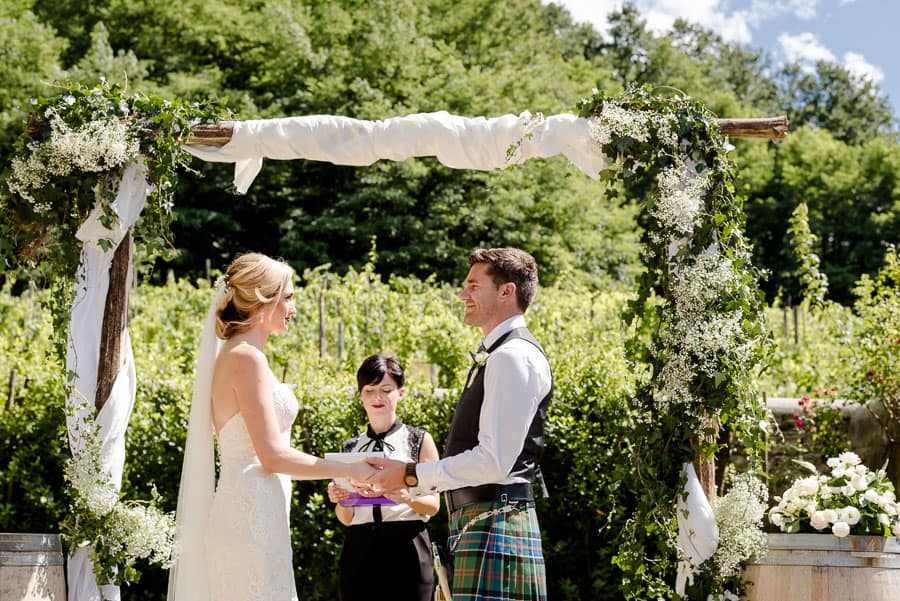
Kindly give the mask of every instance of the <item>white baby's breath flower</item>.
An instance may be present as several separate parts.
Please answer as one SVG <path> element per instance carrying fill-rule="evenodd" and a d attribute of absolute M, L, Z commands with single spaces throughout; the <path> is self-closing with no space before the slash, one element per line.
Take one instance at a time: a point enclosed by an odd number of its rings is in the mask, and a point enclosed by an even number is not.
<path fill-rule="evenodd" d="M 703 199 L 709 187 L 709 180 L 706 174 L 701 174 L 691 165 L 684 164 L 678 166 L 674 166 L 662 171 L 657 177 L 658 189 L 658 197 L 651 210 L 651 214 L 665 227 L 674 229 L 677 233 L 683 236 L 688 236 L 692 235 L 703 205 Z"/>
<path fill-rule="evenodd" d="M 763 554 L 766 548 L 766 537 L 762 530 L 762 521 L 766 514 L 766 502 L 768 494 L 765 484 L 750 474 L 741 474 L 736 477 L 730 490 L 722 497 L 716 499 L 714 503 L 714 511 L 719 532 L 719 543 L 713 558 L 721 575 L 727 577 L 741 574 L 741 565 L 751 556 Z M 770 512 L 770 517 L 777 515 Z"/>

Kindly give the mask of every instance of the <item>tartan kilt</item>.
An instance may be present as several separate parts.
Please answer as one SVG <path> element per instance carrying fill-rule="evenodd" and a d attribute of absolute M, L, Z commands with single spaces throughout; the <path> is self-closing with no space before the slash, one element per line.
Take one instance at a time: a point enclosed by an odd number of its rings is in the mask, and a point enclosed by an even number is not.
<path fill-rule="evenodd" d="M 547 601 L 547 582 L 539 526 L 533 503 L 522 503 L 519 509 L 477 521 L 463 534 L 452 554 L 452 589 L 453 601 Z M 503 503 L 482 502 L 462 507 L 452 513 L 449 526 L 450 541 L 454 541 L 466 524 L 479 514 L 501 507 Z"/>

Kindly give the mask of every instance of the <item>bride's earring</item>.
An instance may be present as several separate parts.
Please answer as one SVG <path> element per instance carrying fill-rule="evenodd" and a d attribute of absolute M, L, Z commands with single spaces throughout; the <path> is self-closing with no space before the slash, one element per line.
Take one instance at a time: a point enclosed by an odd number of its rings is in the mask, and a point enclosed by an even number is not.
<path fill-rule="evenodd" d="M 260 323 L 264 322 L 265 318 L 265 313 L 264 311 L 260 311 L 259 314 L 259 321 Z"/>

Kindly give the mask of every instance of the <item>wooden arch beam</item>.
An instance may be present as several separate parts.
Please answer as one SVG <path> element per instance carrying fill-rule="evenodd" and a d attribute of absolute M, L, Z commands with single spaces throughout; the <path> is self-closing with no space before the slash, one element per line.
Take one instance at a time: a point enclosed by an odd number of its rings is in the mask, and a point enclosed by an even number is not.
<path fill-rule="evenodd" d="M 788 117 L 783 116 L 760 118 L 717 119 L 717 123 L 725 134 L 732 138 L 784 139 L 788 131 Z M 223 146 L 231 140 L 235 121 L 221 121 L 216 123 L 202 123 L 193 127 L 191 137 L 187 140 L 187 145 Z"/>

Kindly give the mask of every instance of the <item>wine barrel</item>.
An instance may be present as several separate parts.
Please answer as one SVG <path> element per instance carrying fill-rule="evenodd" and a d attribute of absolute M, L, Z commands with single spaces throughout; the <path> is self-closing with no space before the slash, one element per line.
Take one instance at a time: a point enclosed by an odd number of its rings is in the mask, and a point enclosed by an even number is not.
<path fill-rule="evenodd" d="M 839 538 L 829 534 L 769 534 L 768 538 L 769 548 L 767 555 L 750 562 L 744 572 L 744 579 L 751 582 L 745 597 L 746 601 L 897 601 L 900 588 L 900 542 L 896 538 L 875 536 L 851 536 Z"/>
<path fill-rule="evenodd" d="M 62 547 L 58 534 L 10 533 L 0 533 L 0 601 L 66 601 L 66 593 Z"/>

